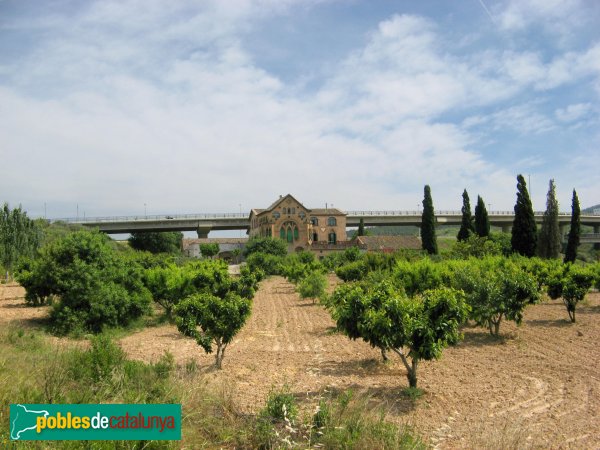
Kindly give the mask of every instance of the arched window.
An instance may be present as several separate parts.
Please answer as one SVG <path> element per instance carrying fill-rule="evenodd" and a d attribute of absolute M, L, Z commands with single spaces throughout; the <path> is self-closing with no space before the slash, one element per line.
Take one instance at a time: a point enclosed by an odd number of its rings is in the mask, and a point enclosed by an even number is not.
<path fill-rule="evenodd" d="M 294 240 L 298 240 L 299 238 L 299 231 L 297 227 L 294 227 L 293 232 L 294 236 Z"/>
<path fill-rule="evenodd" d="M 286 238 L 286 232 L 284 227 L 282 226 L 280 230 L 280 238 L 285 240 Z"/>
<path fill-rule="evenodd" d="M 328 242 L 331 244 L 336 244 L 337 241 L 336 234 L 335 232 L 330 232 L 328 235 Z"/>
<path fill-rule="evenodd" d="M 312 225 L 314 226 L 318 226 L 318 218 L 314 217 L 311 217 L 310 220 Z"/>
<path fill-rule="evenodd" d="M 329 217 L 328 220 L 328 226 L 336 226 L 336 218 L 334 217 Z"/>
<path fill-rule="evenodd" d="M 289 227 L 287 229 L 287 241 L 288 243 L 292 243 L 293 241 L 293 234 L 292 229 L 293 228 Z"/>

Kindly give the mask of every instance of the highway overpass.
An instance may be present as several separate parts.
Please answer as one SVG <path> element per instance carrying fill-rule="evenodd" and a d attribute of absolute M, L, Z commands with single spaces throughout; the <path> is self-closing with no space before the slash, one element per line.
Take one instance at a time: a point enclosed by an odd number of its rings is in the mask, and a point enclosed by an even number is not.
<path fill-rule="evenodd" d="M 202 213 L 200 214 L 164 215 L 119 216 L 58 219 L 51 220 L 55 222 L 60 221 L 98 229 L 109 234 L 127 233 L 143 231 L 196 231 L 199 237 L 207 237 L 210 231 L 227 230 L 249 230 L 249 213 Z M 362 218 L 366 226 L 420 226 L 422 211 L 393 211 L 347 211 L 347 227 L 357 227 Z M 502 228 L 504 232 L 509 232 L 514 218 L 514 213 L 510 211 L 490 211 L 488 214 L 491 225 Z M 460 225 L 462 217 L 461 211 L 435 211 L 437 225 Z M 594 235 L 600 234 L 600 214 L 581 214 L 581 224 L 594 227 Z M 569 213 L 559 213 L 559 224 L 563 235 L 567 232 L 571 217 Z M 542 221 L 543 212 L 535 212 L 535 218 L 539 225 Z M 591 236 L 589 242 L 600 242 L 600 238 L 596 241 L 596 236 Z"/>

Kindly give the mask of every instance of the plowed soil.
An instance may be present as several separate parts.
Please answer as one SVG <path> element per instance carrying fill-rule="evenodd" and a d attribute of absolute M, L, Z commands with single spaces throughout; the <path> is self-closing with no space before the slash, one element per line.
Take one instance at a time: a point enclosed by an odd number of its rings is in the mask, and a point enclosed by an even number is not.
<path fill-rule="evenodd" d="M 390 363 L 382 363 L 380 353 L 363 342 L 350 340 L 332 331 L 333 323 L 327 311 L 308 300 L 300 300 L 292 285 L 275 276 L 263 282 L 254 300 L 252 316 L 226 352 L 222 371 L 212 370 L 213 356 L 205 354 L 195 342 L 180 335 L 174 326 L 167 325 L 146 329 L 122 339 L 121 344 L 130 357 L 146 361 L 155 361 L 166 351 L 173 354 L 177 363 L 184 365 L 193 360 L 206 375 L 198 380 L 228 386 L 243 409 L 253 411 L 262 407 L 269 390 L 287 384 L 304 405 L 312 406 L 324 390 L 333 391 L 351 388 L 371 396 L 373 404 L 383 404 L 389 420 L 410 424 L 433 446 L 439 448 L 600 448 L 600 294 L 591 292 L 577 310 L 577 324 L 571 324 L 561 301 L 549 301 L 527 308 L 522 326 L 504 322 L 501 327 L 502 339 L 494 339 L 482 328 L 465 327 L 464 340 L 458 346 L 445 350 L 441 360 L 421 363 L 418 375 L 424 394 L 415 401 L 402 392 L 407 385 L 404 367 L 395 356 Z M 22 289 L 15 287 L 0 287 L 0 327 L 11 321 L 26 322 L 44 315 L 44 308 L 22 308 Z"/>

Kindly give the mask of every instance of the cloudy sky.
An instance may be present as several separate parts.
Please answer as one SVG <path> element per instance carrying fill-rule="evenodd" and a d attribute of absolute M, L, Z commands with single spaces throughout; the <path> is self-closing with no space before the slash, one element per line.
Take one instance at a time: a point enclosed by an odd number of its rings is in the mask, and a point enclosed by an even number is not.
<path fill-rule="evenodd" d="M 535 209 L 544 209 L 548 179 L 555 178 L 562 210 L 569 210 L 572 189 L 577 188 L 583 207 L 600 203 L 600 2 L 589 0 L 483 0 L 439 1 L 280 0 L 132 1 L 0 0 L 0 200 L 23 205 L 33 217 L 43 215 L 45 203 L 48 217 L 89 216 L 141 214 L 184 213 L 245 211 L 270 204 L 280 194 L 291 193 L 311 208 L 330 203 L 342 209 L 416 209 L 422 198 L 424 184 L 431 185 L 435 209 L 460 209 L 462 189 L 467 188 L 473 200 L 479 193 L 493 209 L 513 209 L 517 173 L 530 177 Z"/>

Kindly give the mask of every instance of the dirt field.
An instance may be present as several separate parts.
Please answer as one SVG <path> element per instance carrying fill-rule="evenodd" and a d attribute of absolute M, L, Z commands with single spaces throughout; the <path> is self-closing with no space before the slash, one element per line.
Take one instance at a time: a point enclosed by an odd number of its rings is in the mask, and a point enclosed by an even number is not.
<path fill-rule="evenodd" d="M 242 407 L 248 410 L 262 406 L 269 390 L 287 383 L 300 400 L 311 406 L 323 390 L 342 390 L 350 388 L 367 393 L 386 408 L 389 420 L 412 424 L 417 432 L 438 448 L 600 448 L 600 293 L 589 294 L 585 303 L 578 308 L 578 324 L 570 324 L 563 304 L 557 300 L 527 308 L 522 326 L 502 323 L 503 340 L 494 340 L 481 328 L 466 328 L 464 342 L 445 351 L 441 360 L 421 363 L 419 370 L 419 387 L 426 391 L 415 403 L 402 392 L 407 385 L 404 368 L 396 357 L 391 364 L 383 364 L 377 351 L 362 342 L 353 342 L 340 335 L 331 333 L 332 322 L 327 312 L 320 306 L 300 300 L 289 283 L 278 277 L 264 281 L 255 299 L 251 319 L 226 351 L 223 371 L 212 371 L 213 355 L 207 355 L 191 340 L 182 337 L 172 325 L 150 328 L 124 338 L 121 344 L 130 357 L 148 361 L 155 360 L 165 351 L 171 352 L 180 365 L 194 360 L 206 374 L 202 381 L 228 386 Z M 16 320 L 26 325 L 45 314 L 44 308 L 22 308 L 22 290 L 17 287 L 1 287 L 0 292 L 0 326 Z"/>

